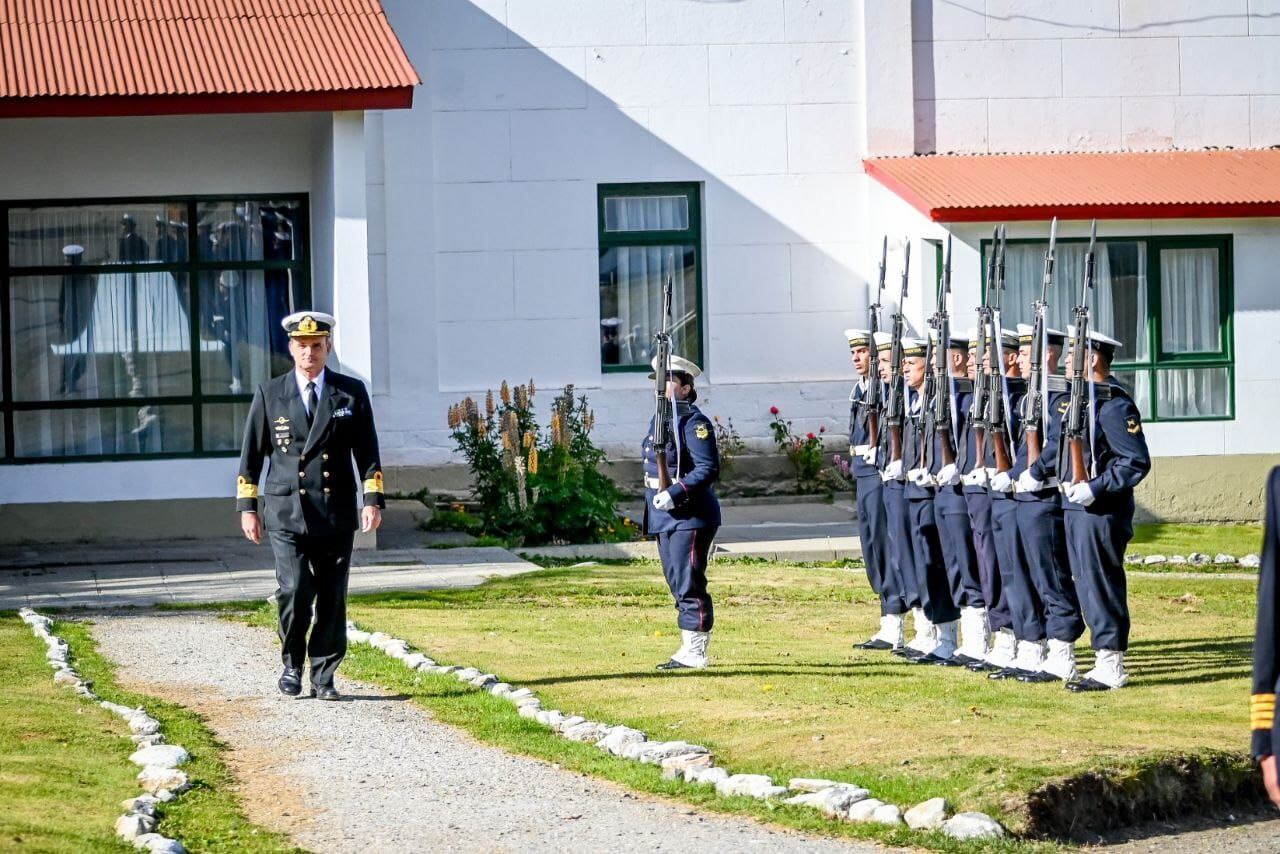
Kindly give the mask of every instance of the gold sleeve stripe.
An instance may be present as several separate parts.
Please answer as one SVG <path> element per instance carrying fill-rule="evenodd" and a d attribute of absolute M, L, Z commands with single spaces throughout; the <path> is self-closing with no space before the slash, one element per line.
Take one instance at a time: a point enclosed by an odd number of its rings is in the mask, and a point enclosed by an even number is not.
<path fill-rule="evenodd" d="M 237 499 L 255 499 L 259 497 L 259 489 L 257 485 L 248 481 L 245 477 L 241 476 L 237 478 Z"/>
<path fill-rule="evenodd" d="M 1251 696 L 1251 706 L 1250 710 L 1251 726 L 1252 730 L 1265 729 L 1271 729 L 1274 723 L 1276 694 L 1256 694 Z"/>
<path fill-rule="evenodd" d="M 377 471 L 372 478 L 363 480 L 364 493 L 373 493 L 384 494 L 383 472 Z"/>

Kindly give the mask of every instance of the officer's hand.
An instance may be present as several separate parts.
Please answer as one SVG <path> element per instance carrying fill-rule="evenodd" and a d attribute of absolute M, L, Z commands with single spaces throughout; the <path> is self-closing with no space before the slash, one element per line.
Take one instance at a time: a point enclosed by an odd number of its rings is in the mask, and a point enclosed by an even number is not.
<path fill-rule="evenodd" d="M 959 482 L 958 467 L 954 464 L 944 465 L 940 470 L 936 476 L 936 480 L 939 486 L 952 486 Z"/>
<path fill-rule="evenodd" d="M 381 523 L 381 509 L 375 505 L 362 507 L 361 518 L 361 528 L 363 533 L 368 533 L 377 529 Z"/>
<path fill-rule="evenodd" d="M 968 474 L 961 476 L 961 481 L 964 485 L 977 486 L 985 486 L 988 480 L 987 470 L 981 466 L 973 470 Z"/>
<path fill-rule="evenodd" d="M 262 532 L 262 525 L 261 520 L 257 512 L 251 511 L 241 512 L 241 521 L 242 531 L 247 539 L 257 544 L 261 544 Z"/>
<path fill-rule="evenodd" d="M 670 511 L 674 506 L 674 500 L 668 491 L 664 490 L 657 493 L 654 497 L 652 503 L 654 508 L 660 511 Z"/>
<path fill-rule="evenodd" d="M 1044 488 L 1044 482 L 1037 479 L 1031 474 L 1029 470 L 1024 470 L 1019 476 L 1017 483 L 1018 489 L 1023 492 L 1035 492 Z"/>
<path fill-rule="evenodd" d="M 989 486 L 992 491 L 1006 493 L 1012 490 L 1013 486 L 1013 481 L 1007 472 L 997 472 L 990 480 Z"/>
<path fill-rule="evenodd" d="M 887 481 L 898 480 L 902 478 L 903 465 L 901 460 L 893 460 L 886 464 L 881 476 L 883 481 Z"/>
<path fill-rule="evenodd" d="M 1095 501 L 1095 497 L 1087 482 L 1080 482 L 1069 486 L 1066 493 L 1066 497 L 1072 502 L 1080 505 L 1084 507 L 1088 507 Z"/>
<path fill-rule="evenodd" d="M 877 448 L 874 446 L 868 445 L 863 447 L 867 450 L 862 454 L 862 458 L 868 465 L 872 466 L 876 465 L 877 453 Z"/>
<path fill-rule="evenodd" d="M 1264 785 L 1268 795 L 1273 804 L 1280 808 L 1280 777 L 1278 773 L 1276 756 L 1263 757 L 1260 761 Z"/>
<path fill-rule="evenodd" d="M 924 487 L 928 487 L 932 486 L 932 479 L 927 469 L 921 467 L 910 470 L 907 475 L 908 481 L 917 486 Z"/>

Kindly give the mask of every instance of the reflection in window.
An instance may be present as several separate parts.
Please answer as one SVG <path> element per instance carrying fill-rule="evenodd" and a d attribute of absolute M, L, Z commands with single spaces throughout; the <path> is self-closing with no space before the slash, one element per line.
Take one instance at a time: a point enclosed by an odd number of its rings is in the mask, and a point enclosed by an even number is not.
<path fill-rule="evenodd" d="M 288 338 L 279 321 L 300 306 L 296 271 L 287 269 L 266 270 L 220 270 L 201 273 L 201 383 L 203 392 L 211 394 L 237 394 L 251 392 L 257 384 L 287 370 L 291 364 L 287 348 Z"/>

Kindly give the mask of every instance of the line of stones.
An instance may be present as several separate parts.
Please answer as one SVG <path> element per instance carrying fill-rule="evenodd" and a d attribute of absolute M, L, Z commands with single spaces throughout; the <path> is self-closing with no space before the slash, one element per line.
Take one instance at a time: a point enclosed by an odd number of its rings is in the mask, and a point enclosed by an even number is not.
<path fill-rule="evenodd" d="M 784 803 L 815 808 L 830 818 L 842 821 L 910 827 L 919 830 L 937 830 L 957 840 L 1004 837 L 1004 828 L 994 819 L 981 812 L 965 812 L 950 817 L 948 803 L 942 798 L 930 799 L 906 811 L 872 797 L 866 788 L 824 779 L 793 778 L 783 787 L 764 774 L 733 774 L 716 764 L 708 748 L 682 741 L 650 741 L 644 732 L 626 726 L 605 724 L 543 707 L 540 699 L 528 687 L 516 687 L 476 668 L 441 665 L 423 653 L 413 651 L 407 642 L 381 632 L 367 632 L 348 622 L 347 633 L 350 643 L 370 645 L 414 671 L 453 676 L 460 681 L 514 704 L 520 716 L 540 723 L 568 740 L 590 744 L 621 758 L 662 767 L 664 779 L 682 779 L 687 783 L 712 784 L 720 796 L 746 796 L 762 800 L 785 798 Z"/>
<path fill-rule="evenodd" d="M 1229 554 L 1219 553 L 1212 557 L 1205 553 L 1193 552 L 1188 555 L 1174 555 L 1168 556 L 1161 554 L 1144 555 L 1136 552 L 1128 552 L 1125 557 L 1125 563 L 1129 565 L 1187 565 L 1200 567 L 1212 565 L 1217 566 L 1239 566 L 1245 568 L 1259 568 L 1261 563 L 1259 554 L 1252 553 L 1237 557 Z"/>
<path fill-rule="evenodd" d="M 156 804 L 170 801 L 189 786 L 187 775 L 176 767 L 189 759 L 187 751 L 179 745 L 166 744 L 158 721 L 147 714 L 141 707 L 132 708 L 102 700 L 92 689 L 92 684 L 82 678 L 71 663 L 68 643 L 53 632 L 51 619 L 28 608 L 21 608 L 18 615 L 47 646 L 46 660 L 54 671 L 54 683 L 72 688 L 76 693 L 121 717 L 131 730 L 131 738 L 138 748 L 128 759 L 142 768 L 136 778 L 144 791 L 142 795 L 124 800 L 121 805 L 125 812 L 115 821 L 116 834 L 136 848 L 164 854 L 183 854 L 186 850 L 180 842 L 156 832 Z"/>

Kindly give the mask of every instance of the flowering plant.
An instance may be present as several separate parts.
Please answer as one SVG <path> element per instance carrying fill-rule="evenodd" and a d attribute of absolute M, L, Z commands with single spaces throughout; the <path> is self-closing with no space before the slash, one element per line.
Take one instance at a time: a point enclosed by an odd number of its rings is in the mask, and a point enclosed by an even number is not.
<path fill-rule="evenodd" d="M 792 465 L 796 476 L 798 493 L 808 493 L 822 491 L 821 476 L 823 465 L 823 455 L 821 434 L 825 434 L 825 427 L 820 427 L 817 434 L 810 432 L 803 437 L 794 435 L 791 421 L 782 418 L 779 408 L 771 405 L 770 412 L 773 416 L 770 426 L 775 444 L 786 456 Z"/>
<path fill-rule="evenodd" d="M 727 418 L 723 423 L 718 415 L 713 417 L 720 462 L 720 478 L 724 480 L 732 468 L 735 458 L 745 450 L 746 446 L 744 441 L 736 429 L 731 418 Z"/>

